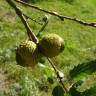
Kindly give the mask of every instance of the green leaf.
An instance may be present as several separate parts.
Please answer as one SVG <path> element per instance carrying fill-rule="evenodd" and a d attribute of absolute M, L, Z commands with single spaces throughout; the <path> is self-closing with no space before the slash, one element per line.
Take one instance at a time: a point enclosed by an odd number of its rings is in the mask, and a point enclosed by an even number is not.
<path fill-rule="evenodd" d="M 96 83 L 94 86 L 89 89 L 88 89 L 82 93 L 83 95 L 84 96 L 96 96 Z"/>
<path fill-rule="evenodd" d="M 77 91 L 77 87 L 81 85 L 83 82 L 82 80 L 75 82 L 71 87 L 69 91 L 69 94 L 72 96 L 82 96 L 82 92 Z"/>
<path fill-rule="evenodd" d="M 52 77 L 48 77 L 47 80 L 51 85 L 52 83 L 53 85 L 54 81 Z"/>
<path fill-rule="evenodd" d="M 75 79 L 73 78 L 78 79 L 78 77 L 83 77 L 88 74 L 89 75 L 96 71 L 96 60 L 94 60 L 84 63 L 80 64 L 72 69 L 69 74 L 72 80 L 73 79 Z"/>
<path fill-rule="evenodd" d="M 75 83 L 73 86 L 70 88 L 69 93 L 71 96 L 96 96 L 96 85 L 90 88 L 90 89 L 88 89 L 83 92 L 79 92 L 77 89 L 78 86 L 81 85 L 83 82 L 80 81 Z M 76 86 L 77 84 L 78 86 Z M 81 83 L 81 84 L 80 83 Z M 79 84 L 79 85 L 78 85 Z"/>
<path fill-rule="evenodd" d="M 64 96 L 64 92 L 63 88 L 59 85 L 58 85 L 53 89 L 52 94 L 54 96 Z"/>
<path fill-rule="evenodd" d="M 53 73 L 53 72 L 52 68 L 48 67 L 45 67 L 44 69 L 44 73 L 49 77 L 51 77 Z"/>
<path fill-rule="evenodd" d="M 69 94 L 70 92 L 71 96 L 82 96 L 82 92 L 80 92 L 76 90 L 78 88 L 73 87 L 71 88 L 70 89 Z"/>
<path fill-rule="evenodd" d="M 38 63 L 38 65 L 46 76 L 48 77 L 52 77 L 53 73 L 54 73 L 53 68 L 52 68 L 41 63 Z"/>

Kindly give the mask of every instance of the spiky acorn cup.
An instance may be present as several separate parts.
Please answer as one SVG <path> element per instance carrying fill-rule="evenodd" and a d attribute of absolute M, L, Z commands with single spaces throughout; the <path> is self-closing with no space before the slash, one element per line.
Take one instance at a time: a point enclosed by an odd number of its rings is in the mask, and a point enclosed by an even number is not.
<path fill-rule="evenodd" d="M 17 63 L 23 66 L 33 67 L 38 63 L 40 56 L 41 56 L 39 52 L 36 44 L 32 41 L 24 41 L 26 42 L 22 42 L 19 46 L 16 51 L 16 59 Z"/>
<path fill-rule="evenodd" d="M 60 54 L 58 53 L 61 53 L 64 49 L 64 41 L 59 35 L 51 33 L 52 34 L 47 34 L 43 36 L 42 37 L 40 41 L 39 42 L 39 48 L 41 52 L 44 56 L 48 57 L 52 58 L 50 57 L 54 57 L 58 55 Z"/>

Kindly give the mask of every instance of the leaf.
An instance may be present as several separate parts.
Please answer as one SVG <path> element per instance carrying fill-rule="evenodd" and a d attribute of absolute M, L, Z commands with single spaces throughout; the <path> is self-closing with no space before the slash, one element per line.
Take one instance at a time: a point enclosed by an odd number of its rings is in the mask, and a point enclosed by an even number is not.
<path fill-rule="evenodd" d="M 51 85 L 52 83 L 53 85 L 54 81 L 52 77 L 48 77 L 47 80 Z"/>
<path fill-rule="evenodd" d="M 76 90 L 77 88 L 73 86 L 71 87 L 69 92 L 71 95 L 72 96 L 96 96 L 96 85 L 92 87 L 91 88 L 84 91 L 85 92 L 80 92 Z"/>
<path fill-rule="evenodd" d="M 94 86 L 89 89 L 88 89 L 82 93 L 83 95 L 84 96 L 96 96 L 96 83 Z"/>
<path fill-rule="evenodd" d="M 80 80 L 76 82 L 72 85 L 72 87 L 76 87 L 76 88 L 81 85 L 83 85 L 81 84 L 85 82 L 81 80 Z"/>
<path fill-rule="evenodd" d="M 82 96 L 82 92 L 77 91 L 75 87 L 74 87 L 70 88 L 69 94 L 70 92 L 71 96 Z"/>
<path fill-rule="evenodd" d="M 49 77 L 51 77 L 53 73 L 53 72 L 52 68 L 48 67 L 45 67 L 44 69 L 44 73 Z"/>
<path fill-rule="evenodd" d="M 82 92 L 77 91 L 77 87 L 81 85 L 83 82 L 82 80 L 75 82 L 71 87 L 69 91 L 69 94 L 72 96 L 82 96 Z"/>
<path fill-rule="evenodd" d="M 82 77 L 83 75 L 83 77 L 88 74 L 89 75 L 96 71 L 96 60 L 94 60 L 84 63 L 80 64 L 72 69 L 69 74 L 71 78 L 72 79 L 76 78 L 77 80 L 78 77 Z M 84 74 L 85 74 L 85 75 L 84 76 Z"/>
<path fill-rule="evenodd" d="M 58 85 L 53 89 L 52 94 L 54 96 L 64 96 L 64 92 L 63 88 L 59 85 Z"/>
<path fill-rule="evenodd" d="M 52 68 L 41 63 L 38 63 L 38 65 L 46 76 L 48 77 L 52 77 L 52 76 L 54 73 L 53 68 Z"/>

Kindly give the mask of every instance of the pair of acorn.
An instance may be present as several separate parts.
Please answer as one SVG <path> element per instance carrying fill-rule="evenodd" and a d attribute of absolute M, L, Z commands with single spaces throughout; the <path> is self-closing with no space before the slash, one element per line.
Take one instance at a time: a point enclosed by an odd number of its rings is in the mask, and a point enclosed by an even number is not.
<path fill-rule="evenodd" d="M 60 54 L 64 49 L 64 41 L 59 35 L 51 33 L 52 34 L 47 34 L 41 37 L 41 39 L 40 39 L 38 44 L 36 44 L 32 41 L 30 41 L 28 40 L 23 42 L 17 47 L 16 52 L 16 59 L 17 63 L 23 66 L 26 66 L 33 67 L 37 64 L 38 64 L 39 61 L 42 56 L 44 56 L 50 58 L 54 57 Z"/>

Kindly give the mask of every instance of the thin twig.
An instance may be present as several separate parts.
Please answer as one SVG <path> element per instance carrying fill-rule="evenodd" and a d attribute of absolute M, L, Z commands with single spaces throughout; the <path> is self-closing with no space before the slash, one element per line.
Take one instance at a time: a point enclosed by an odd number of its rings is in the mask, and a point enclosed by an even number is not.
<path fill-rule="evenodd" d="M 50 16 L 46 15 L 45 15 L 44 19 L 43 17 L 44 24 L 41 28 L 36 36 L 39 37 L 47 25 L 49 21 Z"/>
<path fill-rule="evenodd" d="M 68 91 L 64 84 L 63 83 L 61 76 L 59 75 L 59 71 L 58 70 L 53 63 L 50 58 L 47 58 L 49 62 L 53 68 L 57 76 L 58 79 L 59 77 L 60 84 L 61 84 L 63 88 L 65 93 L 69 92 Z"/>
<path fill-rule="evenodd" d="M 29 39 L 36 43 L 38 42 L 38 40 L 34 33 L 32 31 L 30 27 L 29 26 L 29 25 L 26 20 L 25 16 L 23 15 L 21 10 L 19 9 L 21 8 L 19 8 L 14 4 L 12 0 L 6 0 L 11 7 L 14 8 L 14 9 L 16 13 L 20 18 L 25 27 L 27 31 L 27 36 L 28 34 Z"/>
<path fill-rule="evenodd" d="M 96 22 L 93 22 L 89 23 L 91 22 L 86 22 L 82 20 L 75 18 L 70 17 L 58 14 L 57 12 L 54 12 L 46 10 L 43 9 L 34 5 L 32 5 L 28 3 L 24 2 L 20 0 L 15 0 L 15 1 L 24 5 L 27 6 L 31 7 L 37 10 L 42 11 L 49 14 L 53 15 L 61 19 L 62 20 L 66 19 L 74 21 L 84 25 L 89 26 L 96 27 Z"/>
<path fill-rule="evenodd" d="M 22 14 L 27 18 L 25 19 L 29 19 L 33 21 L 38 24 L 43 25 L 43 23 L 37 21 L 37 20 L 30 17 L 23 13 Z"/>

